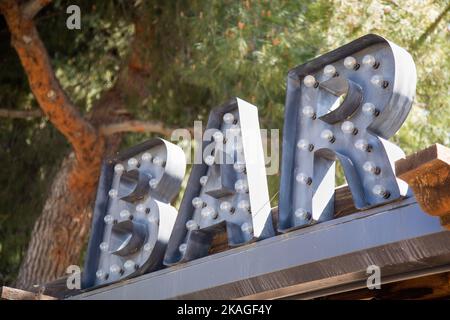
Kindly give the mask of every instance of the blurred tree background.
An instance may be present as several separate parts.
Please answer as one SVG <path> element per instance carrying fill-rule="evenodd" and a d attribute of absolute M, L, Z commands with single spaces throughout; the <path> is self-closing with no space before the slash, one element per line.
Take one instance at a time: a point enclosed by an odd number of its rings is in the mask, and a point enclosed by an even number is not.
<path fill-rule="evenodd" d="M 389 0 L 362 1 L 354 0 L 282 1 L 211 1 L 207 0 L 173 1 L 147 1 L 149 22 L 155 31 L 156 38 L 147 48 L 154 65 L 147 85 L 151 94 L 145 99 L 129 100 L 127 111 L 137 120 L 161 120 L 170 127 L 191 127 L 194 120 L 207 118 L 210 109 L 233 96 L 238 96 L 260 107 L 261 128 L 282 128 L 285 93 L 285 78 L 289 69 L 368 33 L 376 33 L 389 39 L 408 50 L 414 57 L 418 73 L 417 97 L 412 110 L 402 129 L 391 139 L 409 153 L 437 142 L 450 145 L 450 115 L 449 100 L 450 42 L 449 5 L 447 0 Z M 0 113 L 0 280 L 0 284 L 10 284 L 14 281 L 31 235 L 33 225 L 40 214 L 52 180 L 64 156 L 68 154 L 70 147 L 66 140 L 45 117 L 39 115 L 39 107 L 29 88 L 26 76 L 15 51 L 10 44 L 10 35 L 5 22 L 0 15 L 0 110 L 35 111 L 29 118 L 13 118 L 10 113 Z M 46 7 L 36 16 L 35 21 L 48 52 L 56 74 L 63 88 L 84 114 L 88 114 L 102 93 L 113 85 L 122 61 L 127 53 L 134 30 L 131 20 L 132 11 L 141 6 L 143 1 L 68 1 L 58 0 Z M 81 6 L 81 30 L 69 30 L 65 27 L 67 18 L 66 9 L 71 3 Z M 150 137 L 151 133 L 126 133 L 120 146 L 124 148 Z M 271 195 L 277 194 L 279 176 L 269 177 Z"/>

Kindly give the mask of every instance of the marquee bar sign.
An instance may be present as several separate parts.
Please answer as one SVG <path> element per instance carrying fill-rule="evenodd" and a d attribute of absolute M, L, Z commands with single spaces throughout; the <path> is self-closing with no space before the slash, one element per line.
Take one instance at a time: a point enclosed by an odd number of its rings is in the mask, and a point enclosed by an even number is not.
<path fill-rule="evenodd" d="M 238 246 L 274 236 L 262 145 L 260 134 L 257 108 L 241 99 L 235 98 L 211 112 L 202 142 L 203 163 L 194 165 L 178 212 L 169 204 L 178 193 L 185 173 L 185 156 L 180 148 L 162 139 L 154 139 L 132 148 L 105 162 L 100 179 L 94 213 L 92 231 L 87 254 L 83 283 L 84 288 L 96 287 L 206 256 L 216 233 L 226 229 L 229 246 Z M 279 202 L 278 232 L 283 232 L 332 219 L 334 211 L 335 169 L 336 158 L 341 163 L 356 207 L 365 208 L 395 200 L 408 193 L 407 185 L 396 178 L 392 164 L 405 154 L 388 140 L 400 127 L 409 113 L 415 93 L 416 79 L 415 65 L 411 57 L 405 50 L 377 35 L 367 35 L 291 70 L 288 75 Z"/>

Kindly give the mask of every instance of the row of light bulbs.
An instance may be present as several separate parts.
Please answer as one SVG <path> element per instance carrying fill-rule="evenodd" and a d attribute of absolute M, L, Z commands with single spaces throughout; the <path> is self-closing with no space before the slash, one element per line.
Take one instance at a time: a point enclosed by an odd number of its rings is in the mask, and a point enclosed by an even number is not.
<path fill-rule="evenodd" d="M 139 204 L 136 208 L 136 212 L 138 213 L 142 213 L 149 214 L 147 220 L 152 223 L 154 223 L 158 222 L 158 217 L 154 214 L 150 214 L 151 213 L 149 208 L 146 208 L 143 204 Z M 120 211 L 119 216 L 122 220 L 131 220 L 133 219 L 133 215 L 131 214 L 129 210 L 125 209 Z M 117 220 L 111 215 L 109 214 L 104 217 L 104 222 L 107 224 L 113 224 L 117 223 Z"/>
<path fill-rule="evenodd" d="M 363 113 L 369 116 L 378 116 L 380 112 L 379 111 L 375 106 L 373 103 L 367 102 L 363 104 L 362 109 Z M 316 113 L 313 107 L 308 105 L 308 106 L 303 107 L 302 111 L 303 115 L 307 117 L 308 118 L 316 119 Z M 344 123 L 349 122 L 347 121 L 343 123 L 343 125 L 342 129 L 345 133 Z M 351 130 L 350 132 L 347 133 L 351 133 Z"/>
<path fill-rule="evenodd" d="M 377 69 L 381 64 L 376 60 L 374 56 L 370 55 L 365 55 L 362 60 L 363 65 Z M 345 58 L 343 63 L 346 68 L 352 70 L 358 70 L 360 66 L 355 58 L 351 56 Z M 381 75 L 376 74 L 372 76 L 370 80 L 372 84 L 380 87 L 385 88 L 388 86 L 388 82 L 384 80 Z M 324 67 L 323 72 L 326 78 L 338 76 L 338 73 L 334 65 L 329 64 Z M 311 87 L 318 88 L 319 83 L 313 75 L 308 75 L 304 77 L 303 83 L 307 87 Z"/>
<path fill-rule="evenodd" d="M 122 267 L 118 264 L 112 264 L 109 268 L 109 273 L 101 269 L 97 270 L 96 274 L 95 272 L 96 277 L 100 280 L 107 280 L 110 274 L 122 275 L 126 272 L 133 272 L 139 268 L 139 265 L 134 261 L 130 259 L 131 260 L 126 260 Z M 108 245 L 105 241 L 100 244 L 100 250 L 105 251 L 105 253 L 108 249 Z M 149 252 L 153 249 L 153 247 L 150 243 L 146 243 L 144 246 L 144 251 Z"/>
<path fill-rule="evenodd" d="M 147 152 L 146 152 L 142 154 L 141 158 L 142 162 L 150 163 L 151 161 L 154 165 L 159 166 L 164 166 L 164 159 L 158 156 L 153 157 L 151 153 Z M 132 170 L 138 168 L 140 164 L 137 158 L 132 157 L 127 161 L 128 169 L 128 170 Z M 119 174 L 123 173 L 125 169 L 123 165 L 119 163 L 114 168 L 115 173 Z"/>

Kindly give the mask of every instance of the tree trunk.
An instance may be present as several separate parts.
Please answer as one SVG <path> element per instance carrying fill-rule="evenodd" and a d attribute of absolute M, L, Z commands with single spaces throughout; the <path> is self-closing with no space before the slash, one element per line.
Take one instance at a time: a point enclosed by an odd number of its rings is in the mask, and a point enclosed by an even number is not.
<path fill-rule="evenodd" d="M 69 186 L 68 182 L 75 173 L 76 161 L 73 151 L 62 162 L 60 168 L 53 181 L 41 215 L 35 224 L 27 253 L 21 265 L 16 284 L 18 288 L 29 288 L 36 284 L 44 283 L 54 279 L 64 274 L 67 267 L 71 264 L 77 264 L 84 239 L 87 233 L 91 214 L 90 206 L 95 190 L 95 184 Z"/>
<path fill-rule="evenodd" d="M 64 275 L 66 268 L 70 265 L 80 264 L 80 255 L 85 243 L 90 225 L 92 206 L 99 174 L 102 157 L 116 152 L 120 144 L 120 133 L 105 137 L 100 134 L 98 128 L 103 125 L 120 121 L 128 118 L 123 112 L 129 99 L 141 101 L 149 96 L 146 84 L 151 74 L 149 55 L 146 49 L 155 36 L 145 6 L 141 5 L 135 17 L 135 32 L 128 58 L 122 66 L 114 86 L 110 90 L 106 91 L 95 105 L 88 119 L 80 115 L 61 87 L 53 72 L 49 58 L 32 20 L 34 14 L 30 14 L 36 7 L 29 4 L 43 5 L 49 1 L 31 0 L 23 5 L 13 0 L 0 2 L 0 9 L 6 19 L 12 38 L 12 43 L 18 54 L 27 75 L 30 86 L 41 108 L 60 132 L 64 134 L 74 149 L 62 162 L 53 182 L 42 212 L 35 224 L 26 254 L 22 262 L 16 282 L 17 287 L 27 289 L 55 279 Z"/>

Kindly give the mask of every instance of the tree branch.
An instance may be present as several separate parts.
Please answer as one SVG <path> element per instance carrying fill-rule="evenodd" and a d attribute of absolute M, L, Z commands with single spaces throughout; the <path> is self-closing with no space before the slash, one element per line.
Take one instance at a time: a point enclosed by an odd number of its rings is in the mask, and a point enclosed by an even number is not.
<path fill-rule="evenodd" d="M 4 16 L 11 34 L 11 42 L 17 53 L 27 76 L 30 87 L 39 104 L 40 107 L 52 123 L 69 141 L 81 166 L 89 163 L 92 168 L 92 158 L 100 158 L 100 156 L 103 152 L 103 141 L 100 141 L 95 128 L 85 119 L 81 116 L 76 107 L 65 93 L 56 77 L 53 69 L 46 49 L 40 38 L 37 30 L 33 21 L 24 15 L 24 13 L 16 0 L 4 0 L 0 2 L 0 11 Z M 41 0 L 33 4 L 30 1 L 31 8 L 37 8 L 44 5 L 45 1 Z"/>
<path fill-rule="evenodd" d="M 170 136 L 175 128 L 165 127 L 163 123 L 159 121 L 148 121 L 130 120 L 128 121 L 124 121 L 107 125 L 100 126 L 99 131 L 101 135 L 108 136 L 118 133 L 129 132 L 140 132 L 155 133 L 166 136 Z"/>
<path fill-rule="evenodd" d="M 4 109 L 0 109 L 0 118 L 9 118 L 28 119 L 42 117 L 43 115 L 42 111 L 40 109 L 26 110 L 16 110 Z"/>
<path fill-rule="evenodd" d="M 39 11 L 49 4 L 52 0 L 31 0 L 22 5 L 22 8 L 23 16 L 28 19 L 33 19 Z"/>
<path fill-rule="evenodd" d="M 435 31 L 439 24 L 448 12 L 449 12 L 450 8 L 450 3 L 436 19 L 425 31 L 419 38 L 411 47 L 411 49 L 417 49 L 426 40 L 429 35 Z"/>

